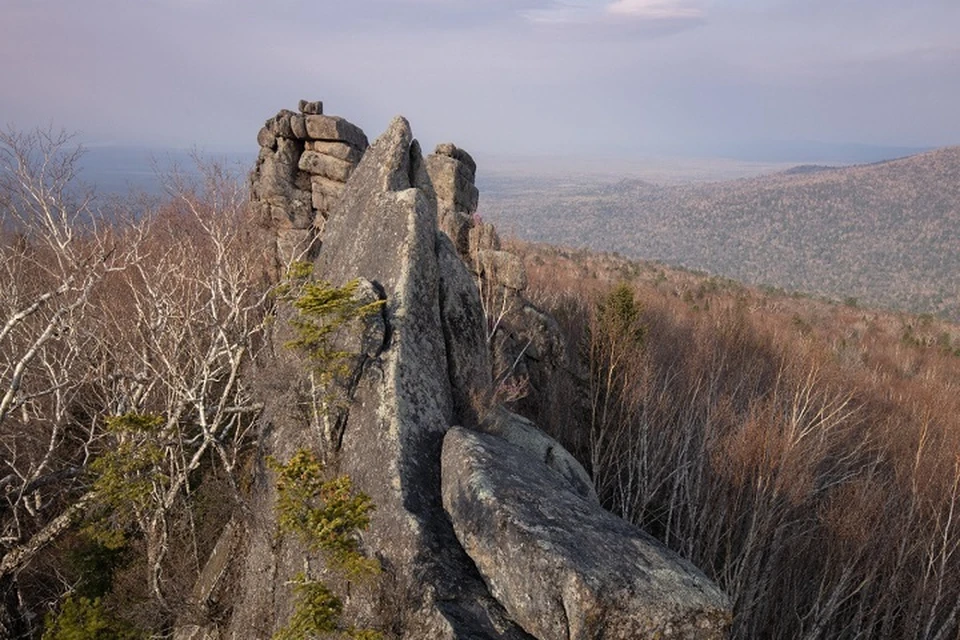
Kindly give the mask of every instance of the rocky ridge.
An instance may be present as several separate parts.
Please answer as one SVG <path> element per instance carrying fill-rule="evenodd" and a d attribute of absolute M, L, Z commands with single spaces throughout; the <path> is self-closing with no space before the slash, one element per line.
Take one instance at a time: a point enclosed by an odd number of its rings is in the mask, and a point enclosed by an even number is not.
<path fill-rule="evenodd" d="M 700 571 L 599 505 L 588 473 L 569 452 L 529 421 L 499 404 L 522 384 L 529 416 L 548 416 L 552 397 L 576 383 L 576 372 L 554 321 L 522 298 L 526 280 L 521 260 L 502 250 L 494 228 L 477 219 L 476 163 L 466 152 L 446 143 L 424 157 L 407 121 L 398 117 L 369 148 L 361 130 L 343 119 L 323 116 L 321 104 L 301 102 L 299 114 L 283 110 L 260 131 L 261 154 L 251 178 L 251 203 L 271 223 L 280 264 L 297 256 L 308 256 L 324 279 L 336 285 L 360 278 L 361 297 L 384 300 L 383 312 L 356 327 L 345 340 L 356 356 L 336 391 L 341 401 L 321 422 L 302 410 L 312 399 L 305 361 L 292 352 L 278 349 L 265 371 L 271 385 L 264 417 L 269 423 L 254 474 L 248 513 L 237 515 L 209 561 L 198 597 L 201 613 L 181 625 L 178 638 L 268 638 L 283 624 L 294 607 L 289 581 L 304 568 L 323 576 L 322 560 L 277 533 L 273 480 L 262 462 L 268 456 L 285 459 L 302 446 L 321 452 L 330 468 L 349 475 L 377 506 L 362 546 L 385 570 L 375 584 L 353 590 L 345 602 L 345 615 L 383 630 L 388 637 L 452 639 L 723 638 L 730 618 L 730 602 Z M 284 322 L 277 322 L 277 343 L 284 342 Z"/>

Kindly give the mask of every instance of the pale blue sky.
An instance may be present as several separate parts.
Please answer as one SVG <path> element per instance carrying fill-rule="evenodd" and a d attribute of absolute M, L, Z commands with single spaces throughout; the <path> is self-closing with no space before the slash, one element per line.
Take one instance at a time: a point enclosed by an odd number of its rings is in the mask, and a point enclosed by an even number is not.
<path fill-rule="evenodd" d="M 375 137 L 397 112 L 410 117 L 416 133 L 427 145 L 449 139 L 482 154 L 645 154 L 671 151 L 699 155 L 734 144 L 797 140 L 912 146 L 960 145 L 960 0 L 931 0 L 517 0 L 0 0 L 0 122 L 21 128 L 50 122 L 81 133 L 88 143 L 140 144 L 237 150 L 252 149 L 261 122 L 281 108 L 295 108 L 298 98 L 324 99 L 328 112 L 346 116 Z"/>

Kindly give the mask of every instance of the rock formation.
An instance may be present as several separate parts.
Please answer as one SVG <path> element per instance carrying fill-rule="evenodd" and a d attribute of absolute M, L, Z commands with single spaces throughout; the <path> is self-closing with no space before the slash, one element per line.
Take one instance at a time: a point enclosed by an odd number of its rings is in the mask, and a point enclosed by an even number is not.
<path fill-rule="evenodd" d="M 347 180 L 368 146 L 368 141 L 362 130 L 342 118 L 323 115 L 323 103 L 300 100 L 299 113 L 283 110 L 268 120 L 258 133 L 257 139 L 260 149 L 256 165 L 251 177 L 251 203 L 256 213 L 276 235 L 278 265 L 282 266 L 300 258 L 309 256 L 331 210 L 343 194 Z"/>
<path fill-rule="evenodd" d="M 449 639 L 723 638 L 730 613 L 728 600 L 698 570 L 635 528 L 600 508 L 587 471 L 566 450 L 530 422 L 498 406 L 497 349 L 486 293 L 510 298 L 513 342 L 525 341 L 509 372 L 513 376 L 528 354 L 540 358 L 557 348 L 554 322 L 522 299 L 525 277 L 520 259 L 501 251 L 495 230 L 476 219 L 475 163 L 466 152 L 446 144 L 424 158 L 406 120 L 398 117 L 368 150 L 364 134 L 344 120 L 320 115 L 319 103 L 301 103 L 299 115 L 283 111 L 260 131 L 261 154 L 253 177 L 252 202 L 271 219 L 282 260 L 298 252 L 313 259 L 316 272 L 336 286 L 360 278 L 364 297 L 384 300 L 383 312 L 356 327 L 348 342 L 356 356 L 340 383 L 338 405 L 320 422 L 310 415 L 306 363 L 291 351 L 279 349 L 267 369 L 266 430 L 254 476 L 248 513 L 238 515 L 205 572 L 204 597 L 217 605 L 179 630 L 180 638 L 267 638 L 287 620 L 293 608 L 290 580 L 305 567 L 322 574 L 322 561 L 293 540 L 277 536 L 273 479 L 262 463 L 268 454 L 286 460 L 299 446 L 321 451 L 330 468 L 348 475 L 377 505 L 362 546 L 385 570 L 374 584 L 352 590 L 344 614 L 384 630 L 387 637 Z M 278 344 L 285 332 L 282 313 L 276 327 Z M 544 368 L 542 388 L 551 388 Z M 224 556 L 234 559 L 225 570 Z"/>

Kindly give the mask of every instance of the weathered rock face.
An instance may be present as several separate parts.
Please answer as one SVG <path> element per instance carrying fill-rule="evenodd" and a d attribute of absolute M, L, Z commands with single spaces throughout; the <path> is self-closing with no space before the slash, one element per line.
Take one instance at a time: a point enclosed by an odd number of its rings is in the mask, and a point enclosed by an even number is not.
<path fill-rule="evenodd" d="M 440 277 L 440 294 L 441 316 L 447 352 L 448 373 L 451 381 L 454 405 L 454 425 L 475 426 L 479 420 L 478 407 L 489 405 L 493 393 L 492 366 L 484 327 L 485 323 L 478 287 L 464 266 L 448 236 L 440 232 L 437 237 L 437 252 Z"/>
<path fill-rule="evenodd" d="M 482 249 L 476 252 L 475 258 L 478 275 L 488 281 L 517 293 L 521 293 L 526 289 L 527 283 L 525 267 L 519 257 L 505 251 Z"/>
<path fill-rule="evenodd" d="M 386 298 L 389 345 L 362 373 L 347 418 L 340 454 L 341 468 L 378 504 L 366 542 L 400 574 L 400 582 L 420 583 L 415 590 L 419 609 L 410 619 L 406 632 L 409 637 L 454 638 L 478 637 L 517 638 L 524 636 L 492 599 L 457 541 L 442 511 L 439 493 L 439 452 L 444 432 L 468 412 L 473 385 L 483 385 L 484 358 L 476 356 L 477 336 L 483 332 L 474 302 L 475 290 L 462 262 L 450 260 L 449 250 L 437 233 L 436 206 L 420 152 L 406 121 L 398 118 L 372 147 L 349 182 L 345 196 L 328 223 L 317 269 L 334 284 L 359 276 L 378 283 Z"/>
<path fill-rule="evenodd" d="M 461 543 L 476 564 L 497 600 L 505 606 L 511 618 L 540 640 L 593 640 L 634 638 L 669 638 L 702 639 L 723 638 L 730 616 L 728 599 L 695 568 L 645 534 L 572 490 L 563 477 L 505 440 L 455 427 L 444 438 L 442 465 L 443 501 Z"/>
<path fill-rule="evenodd" d="M 556 425 L 576 422 L 576 415 L 587 410 L 585 375 L 572 355 L 556 322 L 533 305 L 524 296 L 528 280 L 521 258 L 504 250 L 495 228 L 475 215 L 477 198 L 474 184 L 476 164 L 467 153 L 451 144 L 440 144 L 426 162 L 426 168 L 433 182 L 438 204 L 439 227 L 449 238 L 477 284 L 487 333 L 494 398 L 512 402 L 517 411 L 537 422 Z"/>
<path fill-rule="evenodd" d="M 323 115 L 323 103 L 300 100 L 299 113 L 283 110 L 267 121 L 256 137 L 261 150 L 255 168 L 251 175 L 251 206 L 276 234 L 277 270 L 295 260 L 309 258 L 317 248 L 316 239 L 327 217 L 342 195 L 347 180 L 368 146 L 368 141 L 361 129 L 341 118 Z"/>
<path fill-rule="evenodd" d="M 567 489 L 589 502 L 600 505 L 590 476 L 579 462 L 555 440 L 536 427 L 532 422 L 499 406 L 494 408 L 485 416 L 478 429 L 485 433 L 496 436 L 523 451 L 529 456 L 541 462 L 567 480 Z"/>
<path fill-rule="evenodd" d="M 476 212 L 479 200 L 479 192 L 475 185 L 476 163 L 468 153 L 452 144 L 446 143 L 437 146 L 433 154 L 427 156 L 425 167 L 430 179 L 430 187 L 435 194 L 438 210 L 438 223 L 441 230 L 451 239 L 458 254 L 462 257 L 468 256 L 469 246 L 469 232 L 474 223 L 473 214 Z"/>
<path fill-rule="evenodd" d="M 639 545 L 640 534 L 600 508 L 587 472 L 569 453 L 530 422 L 497 406 L 496 347 L 498 343 L 477 281 L 519 305 L 510 313 L 530 313 L 527 332 L 549 337 L 528 341 L 516 362 L 525 367 L 524 353 L 546 353 L 551 333 L 520 295 L 526 279 L 516 257 L 500 253 L 495 231 L 470 215 L 476 207 L 475 164 L 467 153 L 447 144 L 425 159 L 407 121 L 398 117 L 368 150 L 364 134 L 342 119 L 326 118 L 319 103 L 305 103 L 300 114 L 282 112 L 261 131 L 262 154 L 254 178 L 253 203 L 270 211 L 275 230 L 304 231 L 323 240 L 314 258 L 315 273 L 337 286 L 359 278 L 362 300 L 384 300 L 382 312 L 347 330 L 342 347 L 356 355 L 332 392 L 337 400 L 322 417 L 314 411 L 306 361 L 279 346 L 263 372 L 266 428 L 253 476 L 248 512 L 238 514 L 209 561 L 197 588 L 199 609 L 210 611 L 206 619 L 184 620 L 182 637 L 268 638 L 291 616 L 294 596 L 289 582 L 302 570 L 325 577 L 322 559 L 276 531 L 274 480 L 263 464 L 268 455 L 285 461 L 301 446 L 319 451 L 335 472 L 346 473 L 376 506 L 362 546 L 385 569 L 379 580 L 350 592 L 344 612 L 361 625 L 380 626 L 393 638 L 528 640 L 559 637 L 557 629 L 605 629 L 603 637 L 633 637 L 627 631 L 668 629 L 661 621 L 683 626 L 678 613 L 692 597 L 687 591 L 669 593 L 667 575 L 686 575 L 708 595 L 716 591 L 698 573 L 661 549 Z M 488 481 L 493 494 L 469 497 L 470 477 L 498 476 L 501 469 L 474 448 L 457 445 L 464 437 L 454 424 L 478 429 L 476 441 L 506 455 L 502 464 L 525 466 L 527 475 L 508 474 Z M 637 558 L 591 562 L 562 556 L 578 544 L 602 544 L 618 553 L 641 553 Z M 533 619 L 522 603 L 521 586 L 544 587 L 555 601 L 537 604 Z M 561 521 L 576 523 L 593 518 L 607 524 L 573 539 L 560 536 Z M 636 592 L 646 599 L 642 624 L 611 613 L 615 604 L 633 612 Z M 508 541 L 473 521 L 482 508 L 493 523 L 511 525 Z M 457 239 L 439 229 L 438 211 L 466 224 Z M 560 584 L 541 586 L 522 565 L 551 569 Z M 311 213 L 327 223 L 301 229 L 309 215 L 301 206 L 309 189 Z M 546 505 L 540 513 L 515 505 L 517 494 Z M 283 310 L 274 329 L 278 346 L 288 338 Z M 720 614 L 708 632 L 715 638 L 726 619 Z M 620 567 L 628 577 L 622 585 L 611 577 Z M 540 528 L 553 537 L 535 542 Z M 656 586 L 642 590 L 645 575 Z M 597 592 L 610 588 L 610 597 L 602 600 Z M 552 556 L 536 545 L 556 548 Z M 683 578 L 677 588 L 693 589 Z M 652 598 L 662 595 L 661 610 Z"/>
<path fill-rule="evenodd" d="M 356 364 L 337 429 L 312 429 L 305 419 L 276 404 L 290 404 L 290 398 L 280 396 L 266 408 L 275 425 L 264 451 L 283 459 L 302 445 L 328 452 L 329 462 L 352 479 L 377 504 L 364 546 L 379 558 L 389 575 L 372 593 L 347 602 L 348 610 L 372 620 L 383 602 L 403 597 L 391 623 L 407 638 L 528 638 L 488 593 L 484 583 L 459 544 L 442 509 L 439 488 L 439 462 L 442 437 L 451 424 L 469 417 L 470 398 L 488 386 L 489 366 L 481 348 L 483 332 L 472 279 L 437 230 L 436 206 L 420 152 L 406 121 L 398 118 L 366 153 L 348 181 L 341 199 L 330 213 L 316 267 L 324 279 L 339 285 L 359 277 L 371 282 L 385 300 L 382 337 L 377 350 L 367 350 Z M 254 499 L 256 513 L 244 554 L 247 566 L 238 580 L 242 590 L 227 631 L 239 637 L 266 637 L 284 622 L 293 606 L 286 584 L 304 565 L 304 552 L 275 537 L 276 526 L 271 517 L 272 488 L 265 482 Z M 452 363 L 447 352 L 458 354 Z"/>

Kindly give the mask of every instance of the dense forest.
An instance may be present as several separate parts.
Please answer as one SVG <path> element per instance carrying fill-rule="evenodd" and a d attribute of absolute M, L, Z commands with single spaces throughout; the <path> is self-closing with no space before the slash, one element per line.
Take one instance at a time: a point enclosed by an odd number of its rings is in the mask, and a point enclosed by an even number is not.
<path fill-rule="evenodd" d="M 748 287 L 735 282 L 602 254 L 517 243 L 512 249 L 525 256 L 534 301 L 557 317 L 582 354 L 590 399 L 589 417 L 584 424 L 554 434 L 588 461 L 599 493 L 609 508 L 649 530 L 704 569 L 735 599 L 734 638 L 943 638 L 956 636 L 960 609 L 960 582 L 956 580 L 960 534 L 956 517 L 960 487 L 960 414 L 956 390 L 960 381 L 960 327 L 929 316 L 884 312 Z"/>
<path fill-rule="evenodd" d="M 956 231 L 960 222 L 960 148 L 950 147 L 898 160 L 851 167 L 804 166 L 776 174 L 723 182 L 663 186 L 636 180 L 604 185 L 584 180 L 570 184 L 506 179 L 494 181 L 481 204 L 485 215 L 523 239 L 584 247 L 706 271 L 750 283 L 826 295 L 839 300 L 856 299 L 868 306 L 902 309 L 960 320 L 960 252 Z"/>

